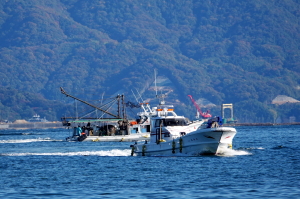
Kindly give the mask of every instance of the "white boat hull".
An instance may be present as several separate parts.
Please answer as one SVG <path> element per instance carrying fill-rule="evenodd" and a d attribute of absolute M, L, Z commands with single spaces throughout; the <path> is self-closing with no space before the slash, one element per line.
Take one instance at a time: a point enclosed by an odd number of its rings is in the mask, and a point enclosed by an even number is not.
<path fill-rule="evenodd" d="M 160 156 L 180 154 L 195 156 L 207 154 L 217 154 L 225 152 L 227 149 L 232 147 L 232 141 L 236 133 L 235 128 L 225 127 L 220 127 L 216 128 L 212 128 L 200 129 L 196 131 L 187 134 L 179 138 L 174 139 L 174 141 L 161 142 L 158 144 L 154 143 L 144 144 L 137 144 L 133 145 L 133 154 L 140 156 Z"/>
<path fill-rule="evenodd" d="M 150 133 L 143 133 L 139 134 L 124 135 L 106 136 L 88 136 L 83 140 L 81 141 L 87 142 L 85 141 L 102 142 L 129 142 L 142 141 L 146 141 L 150 140 Z M 74 137 L 69 137 L 65 139 L 68 141 L 78 141 L 79 136 L 72 136 Z"/>

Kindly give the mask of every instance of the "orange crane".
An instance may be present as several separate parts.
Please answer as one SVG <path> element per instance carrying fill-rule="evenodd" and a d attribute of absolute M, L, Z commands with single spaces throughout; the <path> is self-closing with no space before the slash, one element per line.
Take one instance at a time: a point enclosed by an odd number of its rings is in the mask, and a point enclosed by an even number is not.
<path fill-rule="evenodd" d="M 209 112 L 211 111 L 207 110 L 207 111 L 203 113 L 200 108 L 191 95 L 188 95 L 188 97 L 189 97 L 196 108 L 198 112 L 202 117 L 202 118 L 207 119 L 212 117 L 210 113 Z"/>

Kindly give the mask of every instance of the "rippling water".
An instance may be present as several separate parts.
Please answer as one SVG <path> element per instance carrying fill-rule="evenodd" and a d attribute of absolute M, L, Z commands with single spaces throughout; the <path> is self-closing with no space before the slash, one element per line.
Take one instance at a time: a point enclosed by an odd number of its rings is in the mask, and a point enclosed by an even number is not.
<path fill-rule="evenodd" d="M 192 157 L 184 156 L 162 157 L 132 157 L 128 142 L 68 142 L 64 141 L 69 134 L 68 130 L 63 129 L 31 130 L 0 130 L 0 198 L 300 198 L 300 159 L 299 154 L 300 126 L 241 127 L 237 127 L 238 133 L 235 137 L 232 150 L 221 156 L 206 156 Z"/>

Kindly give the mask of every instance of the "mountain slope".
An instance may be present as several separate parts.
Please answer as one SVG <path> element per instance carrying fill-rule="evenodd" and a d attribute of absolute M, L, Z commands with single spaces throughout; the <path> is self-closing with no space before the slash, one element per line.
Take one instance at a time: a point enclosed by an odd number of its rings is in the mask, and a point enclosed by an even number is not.
<path fill-rule="evenodd" d="M 131 88 L 147 91 L 147 86 L 153 82 L 153 69 L 157 69 L 160 75 L 165 76 L 171 80 L 175 89 L 169 96 L 171 101 L 179 100 L 188 106 L 179 109 L 190 116 L 194 109 L 186 96 L 191 93 L 196 99 L 204 98 L 218 105 L 222 103 L 234 103 L 238 117 L 243 118 L 253 112 L 259 112 L 259 116 L 254 116 L 246 120 L 251 121 L 273 120 L 274 112 L 281 111 L 270 103 L 278 95 L 286 95 L 300 100 L 299 86 L 300 82 L 299 52 L 300 30 L 299 24 L 300 4 L 292 0 L 278 1 L 247 1 L 227 0 L 204 1 L 190 0 L 186 1 L 174 0 L 161 1 L 157 0 L 146 1 L 132 0 L 88 1 L 80 0 L 54 0 L 50 2 L 45 0 L 0 1 L 0 33 L 1 86 L 4 90 L 9 87 L 21 93 L 27 92 L 41 94 L 46 100 L 59 100 L 63 103 L 59 88 L 61 86 L 75 94 L 90 100 L 99 97 L 101 92 L 114 93 L 121 90 L 132 100 Z M 20 111 L 12 104 L 6 104 L 2 101 L 3 107 L 10 107 L 11 112 L 18 112 L 15 117 L 31 117 L 24 108 Z M 53 117 L 60 117 L 63 111 L 58 106 Z M 145 92 L 145 96 L 154 94 Z M 214 114 L 219 114 L 217 107 Z"/>

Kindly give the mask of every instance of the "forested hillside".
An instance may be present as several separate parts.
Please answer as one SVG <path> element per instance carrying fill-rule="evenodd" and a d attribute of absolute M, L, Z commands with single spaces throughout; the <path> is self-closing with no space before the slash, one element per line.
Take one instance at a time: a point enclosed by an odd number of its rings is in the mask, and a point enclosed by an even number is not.
<path fill-rule="evenodd" d="M 187 95 L 191 94 L 195 99 L 204 98 L 217 106 L 211 110 L 214 115 L 219 115 L 221 103 L 234 103 L 235 117 L 242 122 L 272 122 L 280 117 L 283 121 L 293 115 L 300 122 L 300 104 L 272 105 L 271 101 L 278 95 L 284 95 L 300 100 L 300 3 L 295 0 L 256 0 L 250 1 L 234 0 L 93 0 L 4 0 L 0 2 L 0 92 L 0 120 L 29 119 L 35 112 L 50 120 L 58 120 L 67 110 L 71 110 L 71 101 L 60 93 L 60 87 L 85 100 L 100 99 L 103 93 L 110 95 L 120 92 L 133 102 L 132 89 L 136 89 L 146 98 L 154 98 L 154 92 L 148 89 L 154 80 L 154 69 L 158 70 L 158 75 L 168 78 L 173 86 L 167 100 L 176 103 L 180 112 L 190 117 L 194 116 L 195 110 Z"/>

